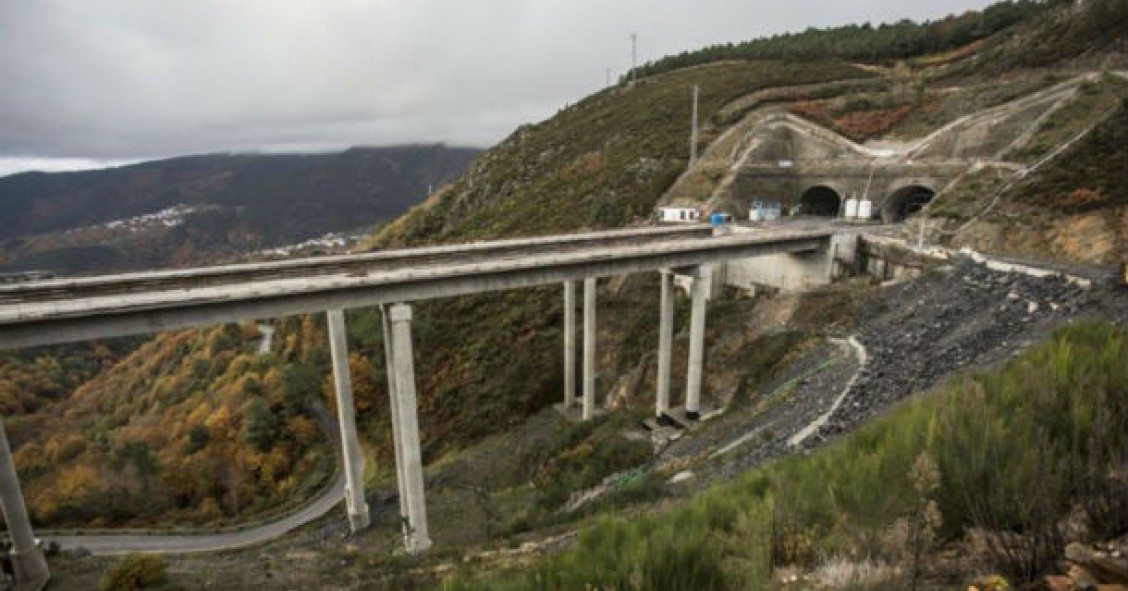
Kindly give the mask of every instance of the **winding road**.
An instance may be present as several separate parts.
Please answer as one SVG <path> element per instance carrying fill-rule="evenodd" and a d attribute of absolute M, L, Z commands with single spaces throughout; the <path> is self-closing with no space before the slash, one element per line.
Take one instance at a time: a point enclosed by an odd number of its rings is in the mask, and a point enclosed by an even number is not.
<path fill-rule="evenodd" d="M 43 532 L 39 537 L 46 543 L 56 542 L 64 549 L 84 548 L 94 554 L 111 555 L 137 552 L 166 554 L 203 552 L 241 548 L 270 541 L 325 515 L 344 499 L 345 478 L 343 470 L 336 470 L 335 480 L 328 488 L 307 505 L 274 521 L 243 527 L 231 527 L 220 530 L 202 530 L 182 533 L 167 533 L 155 530 L 149 532 L 133 530 L 114 533 Z M 320 402 L 311 404 L 310 413 L 325 433 L 337 453 L 336 465 L 340 464 L 339 431 L 336 421 Z"/>
<path fill-rule="evenodd" d="M 56 542 L 64 549 L 84 548 L 94 554 L 107 555 L 131 553 L 188 553 L 234 549 L 262 543 L 279 537 L 326 514 L 340 503 L 344 494 L 345 480 L 343 472 L 339 472 L 332 486 L 307 506 L 276 521 L 240 530 L 206 533 L 165 534 L 129 533 L 80 535 L 76 534 L 45 534 L 41 536 L 45 543 Z"/>

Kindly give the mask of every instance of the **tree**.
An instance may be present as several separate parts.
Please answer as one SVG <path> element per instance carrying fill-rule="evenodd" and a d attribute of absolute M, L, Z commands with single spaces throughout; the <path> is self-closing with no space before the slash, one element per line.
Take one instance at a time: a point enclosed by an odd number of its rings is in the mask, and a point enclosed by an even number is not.
<path fill-rule="evenodd" d="M 243 441 L 252 444 L 260 451 L 268 450 L 276 435 L 277 423 L 276 419 L 261 397 L 256 397 L 244 408 L 244 426 L 241 436 Z"/>
<path fill-rule="evenodd" d="M 305 403 L 312 395 L 316 395 L 320 390 L 320 378 L 319 373 L 314 365 L 306 363 L 294 363 L 286 366 L 283 376 L 283 414 L 288 417 L 300 414 Z"/>
<path fill-rule="evenodd" d="M 374 376 L 372 364 L 358 353 L 349 353 L 348 364 L 352 382 L 354 403 L 357 413 L 362 415 L 367 413 L 377 406 L 379 398 Z"/>
<path fill-rule="evenodd" d="M 184 452 L 187 456 L 206 447 L 210 438 L 209 430 L 205 425 L 197 424 L 190 428 L 187 434 L 188 441 L 184 448 Z"/>

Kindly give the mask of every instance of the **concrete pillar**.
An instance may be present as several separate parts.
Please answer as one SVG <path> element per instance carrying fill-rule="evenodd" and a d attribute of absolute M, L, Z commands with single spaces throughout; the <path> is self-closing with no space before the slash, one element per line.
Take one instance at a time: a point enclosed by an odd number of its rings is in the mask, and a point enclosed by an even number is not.
<path fill-rule="evenodd" d="M 355 419 L 355 410 L 348 361 L 348 353 L 343 310 L 326 311 L 339 422 L 341 434 L 341 443 L 346 481 L 345 497 L 350 528 L 354 533 L 367 528 L 370 523 L 369 512 L 364 496 L 363 483 L 363 467 L 364 461 L 358 440 Z"/>
<path fill-rule="evenodd" d="M 414 373 L 411 331 L 412 310 L 408 304 L 393 304 L 390 311 L 394 348 L 394 361 L 400 431 L 401 455 L 403 461 L 404 489 L 408 517 L 409 537 L 408 552 L 415 553 L 424 551 L 431 547 L 432 543 L 429 537 L 424 492 L 424 483 L 418 423 L 416 387 Z"/>
<path fill-rule="evenodd" d="M 44 588 L 50 576 L 48 566 L 42 550 L 36 545 L 13 460 L 10 447 L 3 424 L 0 421 L 0 504 L 12 544 L 11 557 L 17 591 L 38 591 Z"/>
<path fill-rule="evenodd" d="M 596 278 L 585 278 L 584 282 L 583 333 L 583 399 L 582 420 L 590 420 L 594 415 L 596 378 Z"/>
<path fill-rule="evenodd" d="M 657 365 L 657 371 L 656 416 L 660 418 L 669 411 L 670 380 L 672 349 L 673 316 L 674 296 L 672 282 L 672 274 L 664 269 L 661 273 L 660 301 L 659 347 Z"/>
<path fill-rule="evenodd" d="M 700 400 L 702 381 L 706 301 L 708 296 L 709 284 L 709 276 L 704 266 L 699 266 L 694 274 L 691 291 L 692 302 L 691 307 L 691 318 L 686 400 L 685 405 L 685 416 L 690 419 L 698 419 L 700 415 Z"/>
<path fill-rule="evenodd" d="M 576 401 L 575 364 L 576 345 L 575 338 L 575 326 L 576 320 L 575 307 L 575 281 L 564 281 L 564 403 L 567 408 L 574 405 Z"/>
<path fill-rule="evenodd" d="M 404 471 L 404 464 L 402 450 L 398 390 L 396 386 L 395 357 L 395 348 L 390 313 L 387 306 L 380 306 L 382 317 L 382 322 L 385 356 L 385 371 L 387 376 L 393 434 L 394 457 L 401 523 L 405 547 L 410 543 L 409 530 L 407 523 L 407 512 Z"/>

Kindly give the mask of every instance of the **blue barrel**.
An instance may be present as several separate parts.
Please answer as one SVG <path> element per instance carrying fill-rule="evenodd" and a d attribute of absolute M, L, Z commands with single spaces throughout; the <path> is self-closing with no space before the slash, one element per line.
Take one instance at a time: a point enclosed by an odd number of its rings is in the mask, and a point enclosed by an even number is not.
<path fill-rule="evenodd" d="M 710 217 L 710 224 L 714 226 L 719 226 L 725 224 L 725 215 L 722 213 L 712 213 Z"/>

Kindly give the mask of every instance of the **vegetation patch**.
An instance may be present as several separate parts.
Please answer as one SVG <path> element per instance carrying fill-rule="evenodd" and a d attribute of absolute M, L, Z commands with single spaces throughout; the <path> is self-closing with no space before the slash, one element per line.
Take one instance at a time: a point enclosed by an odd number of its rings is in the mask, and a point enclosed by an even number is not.
<path fill-rule="evenodd" d="M 1055 2 L 1036 2 L 1029 0 L 1007 0 L 990 5 L 981 11 L 968 11 L 960 15 L 919 23 L 906 19 L 894 23 L 851 25 L 822 29 L 810 28 L 803 32 L 782 34 L 733 44 L 718 45 L 662 58 L 639 67 L 634 72 L 639 76 L 647 76 L 699 64 L 723 60 L 744 59 L 778 59 L 795 61 L 832 58 L 870 62 L 895 60 L 959 49 L 1011 26 L 1056 5 L 1070 4 L 1063 0 Z"/>
<path fill-rule="evenodd" d="M 1124 97 L 1128 96 L 1128 81 L 1107 73 L 1102 80 L 1095 82 L 1085 82 L 1080 85 L 1077 96 L 1047 118 L 1032 137 L 1023 145 L 1005 155 L 1004 159 L 1018 162 L 1031 163 L 1048 154 L 1056 147 L 1070 140 L 1102 118 L 1116 111 Z"/>
<path fill-rule="evenodd" d="M 141 591 L 147 589 L 156 589 L 165 579 L 165 564 L 159 555 L 129 554 L 108 568 L 98 582 L 98 591 Z"/>
<path fill-rule="evenodd" d="M 1124 173 L 1128 168 L 1128 98 L 1122 98 L 1113 113 L 1077 144 L 1070 149 L 1059 162 L 1052 162 L 1012 191 L 1008 199 L 1025 204 L 1041 206 L 1061 213 L 1081 213 L 1093 210 L 1128 205 L 1128 176 Z"/>
<path fill-rule="evenodd" d="M 674 509 L 657 515 L 600 518 L 587 524 L 574 548 L 517 572 L 461 574 L 444 581 L 443 589 L 768 589 L 773 571 L 787 565 L 810 568 L 841 556 L 899 566 L 889 586 L 907 588 L 926 575 L 920 558 L 944 542 L 960 539 L 968 531 L 987 532 L 989 565 L 1017 582 L 1031 580 L 1059 556 L 1064 539 L 1059 520 L 1072 511 L 1082 510 L 1093 526 L 1088 535 L 1101 540 L 1128 530 L 1128 349 L 1124 333 L 1106 325 L 1082 323 L 1060 330 L 1050 341 L 1014 359 L 999 370 L 953 382 L 936 395 L 911 401 L 833 445 L 810 456 L 796 456 L 715 488 Z"/>
<path fill-rule="evenodd" d="M 567 232 L 587 227 L 616 227 L 649 217 L 657 200 L 683 170 L 689 157 L 686 142 L 689 135 L 692 85 L 700 86 L 699 110 L 702 120 L 710 119 L 729 102 L 754 91 L 781 86 L 873 77 L 872 73 L 838 62 L 783 64 L 771 62 L 716 63 L 699 68 L 677 71 L 606 89 L 564 109 L 545 122 L 524 126 L 484 155 L 433 207 L 413 210 L 397 233 L 381 232 L 380 243 L 385 246 L 409 245 Z"/>
<path fill-rule="evenodd" d="M 309 415 L 308 404 L 320 390 L 324 336 L 311 317 L 281 322 L 274 337 L 281 342 L 276 353 L 256 353 L 260 334 L 254 323 L 163 333 L 76 389 L 72 395 L 25 418 L 42 430 L 34 436 L 20 436 L 14 455 L 34 524 L 55 527 L 217 525 L 246 519 L 297 504 L 314 495 L 333 473 L 334 455 L 316 421 Z M 359 391 L 358 407 L 371 399 Z"/>
<path fill-rule="evenodd" d="M 953 222 L 962 222 L 973 217 L 981 212 L 991 200 L 994 194 L 1005 185 L 1012 172 L 993 168 L 985 168 L 966 175 L 948 191 L 944 192 L 930 202 L 926 210 L 929 217 L 942 219 Z"/>
<path fill-rule="evenodd" d="M 831 129 L 856 142 L 861 142 L 883 136 L 917 110 L 932 111 L 933 107 L 913 102 L 902 102 L 895 100 L 887 100 L 875 102 L 867 98 L 860 98 L 844 102 L 840 107 L 829 101 L 800 101 L 789 106 L 789 112 L 804 117 Z"/>

